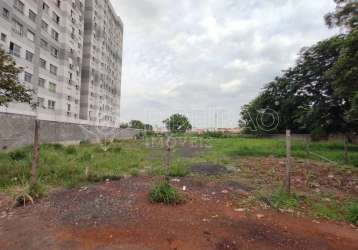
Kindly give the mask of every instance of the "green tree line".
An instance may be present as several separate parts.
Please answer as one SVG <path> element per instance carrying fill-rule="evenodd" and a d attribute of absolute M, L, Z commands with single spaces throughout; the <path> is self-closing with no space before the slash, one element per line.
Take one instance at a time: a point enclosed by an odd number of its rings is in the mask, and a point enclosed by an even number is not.
<path fill-rule="evenodd" d="M 290 128 L 295 133 L 309 133 L 324 137 L 330 134 L 342 133 L 348 136 L 358 132 L 358 0 L 334 0 L 337 5 L 335 12 L 329 13 L 324 17 L 329 28 L 338 27 L 343 31 L 341 34 L 320 42 L 310 47 L 302 49 L 294 66 L 284 71 L 282 75 L 277 77 L 266 85 L 258 96 L 248 104 L 242 107 L 241 113 L 240 126 L 245 128 L 245 132 L 258 134 L 273 133 L 281 133 Z M 264 110 L 275 110 L 279 118 L 278 124 L 268 131 L 257 126 L 257 119 Z M 263 115 L 261 122 L 270 123 L 271 115 Z"/>

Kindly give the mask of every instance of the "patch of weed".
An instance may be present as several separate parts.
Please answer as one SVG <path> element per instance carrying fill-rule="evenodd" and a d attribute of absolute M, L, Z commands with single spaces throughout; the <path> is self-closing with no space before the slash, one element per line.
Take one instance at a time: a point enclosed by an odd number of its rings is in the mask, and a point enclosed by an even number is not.
<path fill-rule="evenodd" d="M 311 208 L 315 217 L 328 219 L 335 220 L 341 220 L 342 218 L 341 214 L 338 207 L 336 203 L 329 204 L 325 204 L 321 202 L 316 202 L 311 205 Z"/>
<path fill-rule="evenodd" d="M 173 162 L 170 168 L 169 176 L 174 177 L 183 177 L 188 175 L 189 173 L 188 167 L 186 163 L 182 161 L 178 160 L 177 160 Z"/>
<path fill-rule="evenodd" d="M 24 148 L 18 149 L 14 151 L 8 153 L 9 157 L 13 160 L 15 161 L 19 161 L 26 160 L 31 158 L 31 149 L 30 147 L 26 147 Z"/>
<path fill-rule="evenodd" d="M 347 205 L 346 212 L 347 213 L 346 218 L 347 221 L 353 224 L 358 225 L 358 203 L 356 200 L 355 202 L 351 202 Z"/>
<path fill-rule="evenodd" d="M 166 182 L 159 182 L 154 185 L 149 194 L 150 201 L 153 203 L 175 204 L 179 204 L 183 202 L 185 200 L 184 199 L 183 195 L 178 192 L 175 188 L 168 183 Z"/>
<path fill-rule="evenodd" d="M 270 198 L 270 200 L 272 204 L 275 208 L 279 208 L 292 209 L 297 208 L 299 205 L 299 199 L 296 194 L 288 194 L 282 187 L 273 192 L 273 193 Z"/>

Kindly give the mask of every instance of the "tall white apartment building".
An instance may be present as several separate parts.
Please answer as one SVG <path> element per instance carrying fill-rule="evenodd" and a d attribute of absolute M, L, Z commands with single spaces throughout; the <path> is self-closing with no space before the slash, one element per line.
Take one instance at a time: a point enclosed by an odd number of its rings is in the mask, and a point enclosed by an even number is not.
<path fill-rule="evenodd" d="M 119 111 L 121 76 L 123 26 L 121 20 L 116 15 L 109 1 L 98 0 L 101 9 L 109 18 L 104 21 L 98 17 L 97 10 L 90 7 L 94 4 L 94 0 L 0 0 L 0 47 L 13 55 L 17 63 L 23 70 L 19 77 L 21 83 L 34 90 L 36 100 L 39 104 L 38 108 L 34 110 L 27 104 L 11 103 L 7 108 L 1 107 L 0 112 L 36 116 L 41 120 L 109 126 L 115 126 L 119 118 Z M 118 35 L 109 42 L 104 39 L 105 31 Z M 93 44 L 89 45 L 90 33 L 94 29 Z M 100 37 L 102 47 L 96 44 Z M 116 19 L 117 26 L 111 26 Z M 112 55 L 116 55 L 116 62 Z M 102 60 L 98 64 L 97 60 Z M 96 110 L 91 108 L 96 106 Z M 100 24 L 97 20 L 101 20 Z M 95 88 L 91 88 L 92 84 Z"/>
<path fill-rule="evenodd" d="M 85 0 L 85 7 L 84 46 L 82 74 L 81 99 L 80 119 L 89 120 L 91 124 L 104 124 L 107 126 L 112 126 L 116 124 L 116 118 L 119 114 L 120 105 L 121 83 L 122 53 L 123 25 L 120 18 L 116 14 L 109 0 Z"/>

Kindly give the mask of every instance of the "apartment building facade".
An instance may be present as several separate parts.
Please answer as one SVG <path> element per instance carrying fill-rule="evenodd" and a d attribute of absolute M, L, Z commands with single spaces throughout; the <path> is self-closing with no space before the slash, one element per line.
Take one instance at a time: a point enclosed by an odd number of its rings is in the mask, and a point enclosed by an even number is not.
<path fill-rule="evenodd" d="M 115 126 L 115 122 L 105 122 L 101 119 L 91 120 L 89 115 L 85 117 L 84 112 L 90 112 L 83 99 L 88 91 L 81 86 L 84 81 L 82 73 L 88 74 L 83 65 L 88 64 L 88 58 L 92 58 L 95 51 L 86 51 L 88 47 L 85 41 L 85 27 L 92 27 L 94 20 L 85 16 L 88 12 L 87 4 L 93 0 L 0 0 L 0 9 L 1 13 L 0 20 L 0 47 L 13 55 L 19 67 L 23 69 L 18 78 L 21 83 L 34 90 L 34 100 L 39 104 L 35 110 L 27 104 L 11 103 L 8 108 L 0 107 L 0 112 L 37 116 L 41 120 L 109 126 Z M 121 69 L 121 57 L 119 63 L 112 66 L 119 76 Z M 117 47 L 122 44 L 122 27 L 119 39 L 115 42 Z M 120 89 L 121 81 L 120 77 L 113 83 Z M 98 65 L 91 65 L 91 70 L 99 71 Z M 111 105 L 118 105 L 120 100 L 120 94 L 114 97 L 119 99 Z M 114 114 L 114 121 L 119 120 L 119 112 Z M 115 13 L 109 1 L 108 5 Z M 99 115 L 94 112 L 92 116 Z M 112 110 L 118 108 L 112 106 Z M 121 28 L 123 23 L 119 22 Z M 120 54 L 122 50 L 120 46 Z"/>
<path fill-rule="evenodd" d="M 123 26 L 120 19 L 116 14 L 109 0 L 86 0 L 85 5 L 84 47 L 82 74 L 80 119 L 89 120 L 91 124 L 105 124 L 112 127 L 116 122 L 116 118 L 119 114 L 120 108 L 121 82 L 122 53 Z"/>

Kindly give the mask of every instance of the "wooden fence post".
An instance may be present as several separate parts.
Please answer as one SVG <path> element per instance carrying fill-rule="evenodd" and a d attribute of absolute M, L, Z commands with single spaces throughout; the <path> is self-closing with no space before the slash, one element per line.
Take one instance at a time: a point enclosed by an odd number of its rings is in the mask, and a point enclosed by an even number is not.
<path fill-rule="evenodd" d="M 37 176 L 40 154 L 40 137 L 39 133 L 40 127 L 40 120 L 36 119 L 35 122 L 34 140 L 33 151 L 33 156 L 31 174 L 31 186 L 35 186 L 37 183 Z"/>
<path fill-rule="evenodd" d="M 291 154 L 291 132 L 290 130 L 286 130 L 286 172 L 287 170 L 286 177 L 286 189 L 288 194 L 292 193 L 291 192 L 291 173 L 292 169 Z"/>

